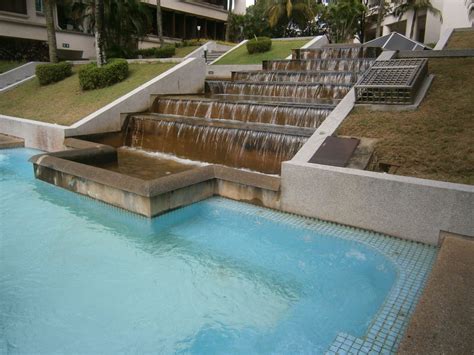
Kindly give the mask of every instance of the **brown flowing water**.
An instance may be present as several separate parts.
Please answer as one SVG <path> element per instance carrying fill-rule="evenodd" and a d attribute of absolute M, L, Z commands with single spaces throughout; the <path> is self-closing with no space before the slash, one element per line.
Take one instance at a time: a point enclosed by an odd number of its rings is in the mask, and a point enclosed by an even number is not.
<path fill-rule="evenodd" d="M 306 84 L 302 85 L 274 83 L 240 83 L 225 81 L 208 81 L 207 83 L 209 92 L 214 95 L 216 94 L 233 95 L 271 96 L 284 97 L 295 97 L 307 99 L 342 99 L 352 87 L 348 85 L 328 84 Z"/>
<path fill-rule="evenodd" d="M 209 119 L 234 120 L 245 122 L 265 123 L 276 125 L 317 128 L 332 110 L 332 107 L 295 106 L 287 105 L 268 105 L 256 103 L 249 103 L 209 100 L 171 99 L 156 99 L 152 111 L 161 114 L 204 118 Z"/>
<path fill-rule="evenodd" d="M 285 71 L 263 71 L 259 72 L 235 72 L 232 78 L 235 81 L 260 82 L 281 82 L 304 83 L 342 84 L 354 84 L 358 78 L 358 74 L 351 72 L 345 72 L 337 71 L 329 72 Z"/>
<path fill-rule="evenodd" d="M 264 69 L 272 71 L 317 71 L 321 70 L 332 71 L 338 70 L 339 71 L 347 71 L 362 72 L 369 68 L 373 64 L 373 59 L 367 58 L 363 59 L 321 59 L 299 60 L 284 60 L 268 61 L 264 62 Z"/>
<path fill-rule="evenodd" d="M 183 158 L 210 163 L 222 164 L 238 168 L 244 168 L 271 174 L 280 174 L 281 162 L 292 158 L 308 138 L 304 137 L 256 131 L 194 125 L 183 123 L 164 121 L 157 119 L 146 119 L 130 117 L 125 138 L 125 146 L 142 150 L 167 153 Z"/>

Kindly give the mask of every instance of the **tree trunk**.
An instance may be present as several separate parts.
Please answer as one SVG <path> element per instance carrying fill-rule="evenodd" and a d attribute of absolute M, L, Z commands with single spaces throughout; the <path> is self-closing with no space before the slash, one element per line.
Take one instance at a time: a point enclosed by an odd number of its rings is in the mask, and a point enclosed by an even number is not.
<path fill-rule="evenodd" d="M 414 39 L 413 37 L 414 27 L 415 29 L 415 24 L 417 20 L 417 11 L 418 10 L 414 9 L 413 18 L 410 30 L 409 37 L 410 39 Z"/>
<path fill-rule="evenodd" d="M 160 47 L 163 47 L 164 45 L 163 31 L 162 18 L 161 4 L 161 0 L 157 0 L 156 10 L 157 20 L 157 32 L 159 39 L 160 43 Z"/>
<path fill-rule="evenodd" d="M 44 0 L 44 11 L 46 23 L 47 33 L 47 38 L 49 50 L 49 58 L 50 62 L 54 63 L 58 63 L 57 52 L 57 46 L 55 28 L 53 9 L 54 5 L 54 0 Z"/>
<path fill-rule="evenodd" d="M 97 66 L 100 67 L 106 63 L 105 47 L 104 24 L 104 4 L 103 0 L 95 0 L 95 39 L 97 62 Z"/>
<path fill-rule="evenodd" d="M 232 16 L 233 1 L 231 0 L 229 0 L 228 18 L 226 29 L 225 37 L 225 41 L 230 42 L 230 24 Z"/>
<path fill-rule="evenodd" d="M 376 38 L 381 36 L 382 34 L 382 28 L 381 24 L 384 16 L 384 10 L 385 0 L 379 0 L 378 12 L 377 16 L 376 33 Z"/>

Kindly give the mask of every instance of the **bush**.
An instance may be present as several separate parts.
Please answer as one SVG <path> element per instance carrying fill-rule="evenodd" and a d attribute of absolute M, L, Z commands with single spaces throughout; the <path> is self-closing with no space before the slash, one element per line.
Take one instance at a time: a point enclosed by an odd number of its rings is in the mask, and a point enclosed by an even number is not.
<path fill-rule="evenodd" d="M 83 66 L 79 71 L 79 79 L 80 85 L 83 90 L 90 90 L 109 86 L 124 80 L 128 75 L 128 62 L 124 59 L 111 59 L 109 63 L 99 68 L 94 62 Z"/>
<path fill-rule="evenodd" d="M 47 85 L 51 83 L 58 82 L 73 74 L 72 73 L 72 65 L 67 62 L 59 62 L 61 63 L 56 63 L 40 64 L 36 66 L 36 75 L 39 81 L 40 85 Z"/>
<path fill-rule="evenodd" d="M 140 54 L 143 58 L 169 58 L 174 56 L 176 52 L 176 47 L 173 45 L 166 45 L 161 48 L 157 47 L 142 49 L 136 50 L 136 54 L 137 58 Z"/>
<path fill-rule="evenodd" d="M 246 44 L 248 53 L 250 54 L 266 52 L 270 50 L 272 45 L 272 41 L 270 38 L 266 37 L 260 37 L 249 40 Z"/>

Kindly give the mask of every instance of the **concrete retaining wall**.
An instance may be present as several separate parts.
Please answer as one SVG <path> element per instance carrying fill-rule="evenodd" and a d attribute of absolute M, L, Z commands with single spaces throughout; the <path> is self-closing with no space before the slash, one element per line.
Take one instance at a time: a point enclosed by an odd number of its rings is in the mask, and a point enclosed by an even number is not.
<path fill-rule="evenodd" d="M 49 151 L 56 151 L 64 149 L 63 143 L 65 135 L 64 134 L 64 130 L 68 127 L 64 126 L 51 124 L 42 122 L 3 115 L 0 114 L 0 132 L 5 134 L 24 139 L 26 147 Z"/>
<path fill-rule="evenodd" d="M 262 70 L 262 64 L 253 64 L 249 65 L 211 65 L 207 67 L 207 72 L 206 79 L 231 79 L 231 75 L 233 71 L 243 71 L 258 70 Z"/>
<path fill-rule="evenodd" d="M 282 169 L 282 210 L 376 231 L 402 238 L 437 245 L 440 231 L 445 231 L 465 235 L 474 236 L 474 186 L 457 184 L 357 170 L 297 162 L 285 162 Z"/>

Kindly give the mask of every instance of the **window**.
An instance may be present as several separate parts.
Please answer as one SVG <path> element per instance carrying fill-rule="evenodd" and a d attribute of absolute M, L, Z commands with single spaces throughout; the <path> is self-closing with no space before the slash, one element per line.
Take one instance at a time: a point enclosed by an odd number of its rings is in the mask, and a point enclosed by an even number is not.
<path fill-rule="evenodd" d="M 1 0 L 0 3 L 0 11 L 4 11 L 16 13 L 21 14 L 27 14 L 27 9 L 26 0 Z"/>
<path fill-rule="evenodd" d="M 43 0 L 35 0 L 35 6 L 36 12 L 43 13 Z"/>

